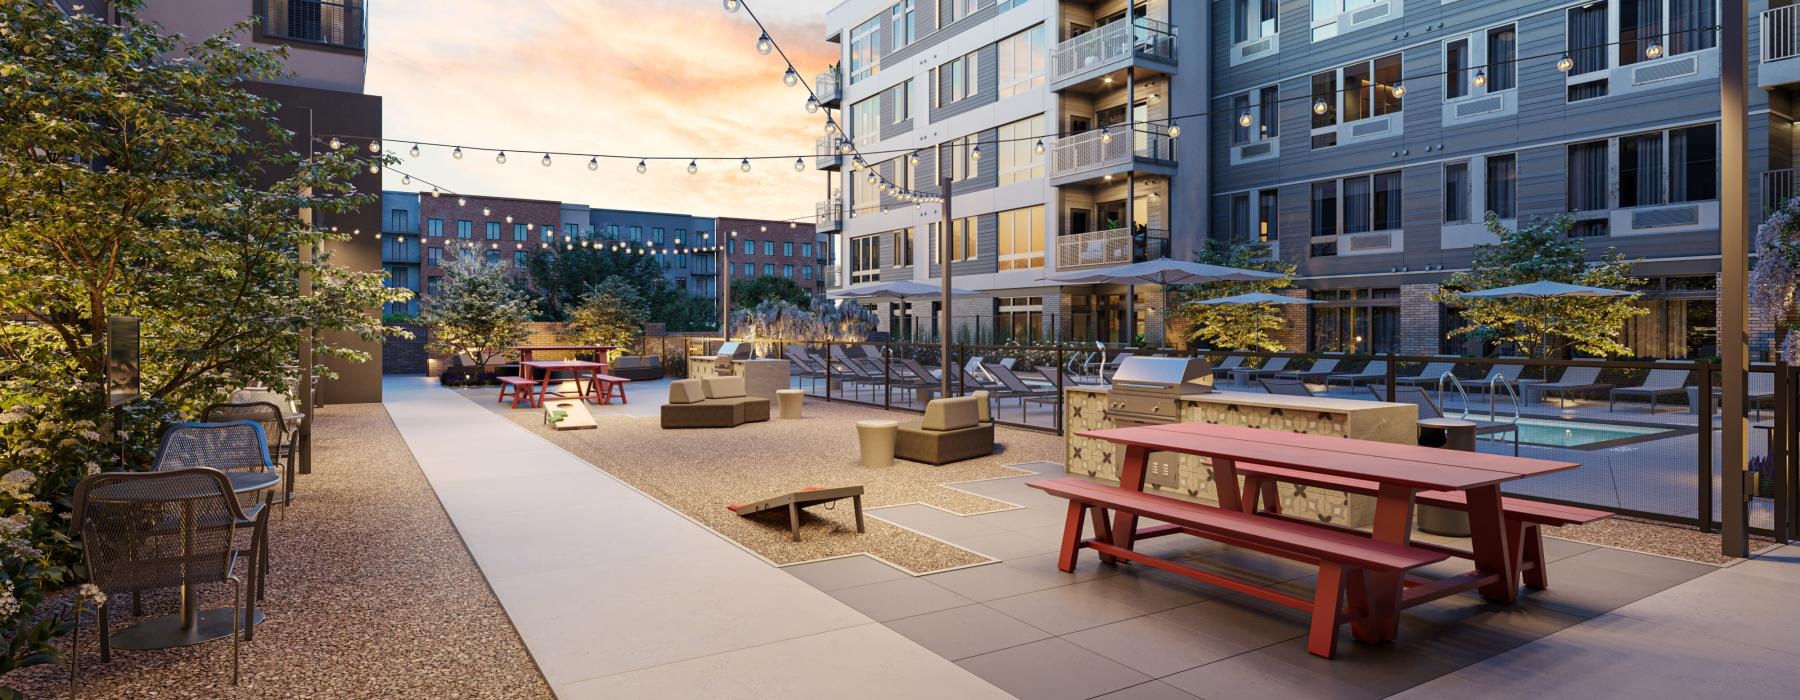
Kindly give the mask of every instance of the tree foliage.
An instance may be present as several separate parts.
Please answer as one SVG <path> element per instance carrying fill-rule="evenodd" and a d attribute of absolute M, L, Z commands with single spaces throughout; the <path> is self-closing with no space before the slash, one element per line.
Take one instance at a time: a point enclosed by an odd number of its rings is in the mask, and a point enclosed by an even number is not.
<path fill-rule="evenodd" d="M 592 288 L 610 278 L 619 278 L 634 288 L 649 306 L 649 321 L 664 323 L 671 330 L 704 330 L 716 328 L 718 316 L 713 301 L 673 287 L 663 275 L 663 261 L 659 257 L 612 250 L 604 244 L 565 250 L 537 250 L 527 258 L 526 269 L 529 273 L 533 292 L 538 298 L 537 319 L 548 321 L 566 321 Z"/>
<path fill-rule="evenodd" d="M 636 344 L 650 313 L 649 305 L 632 284 L 619 276 L 607 278 L 593 287 L 580 303 L 572 309 L 560 335 L 563 340 L 574 343 L 612 345 L 619 348 L 629 348 Z"/>
<path fill-rule="evenodd" d="M 477 251 L 465 251 L 450 258 L 445 265 L 439 293 L 426 295 L 419 321 L 430 329 L 428 347 L 431 352 L 453 355 L 466 355 L 474 360 L 476 367 L 485 367 L 490 360 L 528 338 L 532 303 L 528 296 L 509 281 L 504 267 L 487 259 Z"/>
<path fill-rule="evenodd" d="M 1785 331 L 1780 346 L 1781 355 L 1786 362 L 1800 362 L 1800 324 L 1795 321 L 1800 304 L 1796 299 L 1796 292 L 1800 287 L 1800 198 L 1790 198 L 1770 214 L 1759 228 L 1755 240 L 1756 263 L 1749 281 L 1749 300 L 1751 309 L 1757 318 Z"/>
<path fill-rule="evenodd" d="M 1239 282 L 1218 282 L 1178 287 L 1175 291 L 1176 313 L 1191 323 L 1190 339 L 1215 347 L 1238 349 L 1255 349 L 1278 352 L 1286 348 L 1275 336 L 1287 326 L 1279 307 L 1268 304 L 1242 305 L 1202 305 L 1193 302 L 1257 292 L 1272 293 L 1291 286 L 1296 266 L 1292 263 L 1273 257 L 1267 244 L 1248 241 L 1209 240 L 1195 255 L 1196 262 L 1239 268 L 1283 273 L 1284 277 L 1270 280 Z"/>
<path fill-rule="evenodd" d="M 734 310 L 753 308 L 769 301 L 784 302 L 804 309 L 810 307 L 811 295 L 791 279 L 785 277 L 765 275 L 731 284 L 731 301 Z"/>
<path fill-rule="evenodd" d="M 128 315 L 141 318 L 141 400 L 127 408 L 124 449 L 132 465 L 141 464 L 153 444 L 156 423 L 186 417 L 238 387 L 254 384 L 285 385 L 307 329 L 337 331 L 373 342 L 388 332 L 375 313 L 384 303 L 406 301 L 407 292 L 383 287 L 382 275 L 338 268 L 327 255 L 308 260 L 298 253 L 351 235 L 313 228 L 297 214 L 303 209 L 332 215 L 377 203 L 375 193 L 359 191 L 351 179 L 366 166 L 351 150 L 299 157 L 289 143 L 294 136 L 275 121 L 276 103 L 249 90 L 249 83 L 282 80 L 284 52 L 246 48 L 249 25 L 191 42 L 138 21 L 134 0 L 115 2 L 117 25 L 32 0 L 0 0 L 0 409 L 0 606 L 0 671 L 56 658 L 48 642 L 57 625 L 29 619 L 46 587 L 69 584 L 76 552 L 68 543 L 69 494 L 74 483 L 118 453 L 117 433 L 102 400 L 105 339 L 109 318 Z M 327 332 L 317 349 L 323 354 L 364 361 L 365 353 L 330 343 Z M 305 274 L 316 280 L 316 295 L 301 296 L 298 281 Z"/>
<path fill-rule="evenodd" d="M 1541 281 L 1550 281 L 1625 291 L 1645 282 L 1629 275 L 1633 264 L 1612 248 L 1590 263 L 1582 242 L 1567 235 L 1575 219 L 1567 214 L 1551 218 L 1538 217 L 1514 231 L 1502 223 L 1495 213 L 1488 212 L 1484 224 L 1499 242 L 1475 246 L 1469 270 L 1451 275 L 1431 297 L 1440 303 L 1460 306 L 1467 325 L 1447 331 L 1449 337 L 1464 335 L 1512 344 L 1518 353 L 1534 358 L 1553 357 L 1571 349 L 1598 356 L 1612 356 L 1630 352 L 1618 339 L 1627 320 L 1649 312 L 1633 297 L 1583 297 L 1466 299 L 1462 293 Z"/>

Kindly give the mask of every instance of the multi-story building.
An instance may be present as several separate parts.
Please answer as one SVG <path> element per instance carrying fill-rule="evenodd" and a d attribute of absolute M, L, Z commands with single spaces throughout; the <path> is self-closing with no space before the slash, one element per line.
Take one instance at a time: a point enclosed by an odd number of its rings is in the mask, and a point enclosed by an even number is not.
<path fill-rule="evenodd" d="M 419 309 L 419 294 L 423 290 L 422 247 L 419 192 L 383 191 L 382 198 L 381 256 L 383 269 L 388 275 L 387 286 L 408 289 L 415 295 L 405 303 L 389 303 L 383 311 L 392 314 L 416 314 Z"/>
<path fill-rule="evenodd" d="M 587 220 L 591 233 L 601 239 L 634 243 L 648 243 L 673 249 L 679 246 L 698 245 L 700 240 L 709 240 L 714 224 L 712 219 L 685 214 L 611 209 L 587 209 Z M 680 253 L 662 256 L 661 263 L 665 279 L 674 287 L 710 299 L 718 299 L 717 265 L 709 256 Z"/>
<path fill-rule="evenodd" d="M 559 243 L 564 235 L 564 204 L 554 201 L 485 196 L 395 192 L 384 192 L 384 201 L 417 201 L 416 228 L 418 277 L 425 295 L 435 293 L 441 284 L 444 264 L 461 252 L 479 251 L 489 259 L 523 276 L 529 253 Z M 389 264 L 405 265 L 406 247 L 396 246 L 391 250 L 402 259 L 389 259 Z M 567 236 L 574 241 L 582 232 L 572 231 Z M 390 208 L 389 217 L 404 208 Z"/>
<path fill-rule="evenodd" d="M 1206 207 L 1205 128 L 1172 129 L 1171 116 L 1203 111 L 1208 97 L 1204 31 L 1196 42 L 1180 31 L 1203 26 L 1208 10 L 1203 2 L 1044 0 L 847 0 L 828 13 L 827 38 L 843 44 L 842 71 L 820 77 L 823 104 L 837 109 L 841 133 L 821 140 L 815 165 L 834 174 L 836 196 L 818 205 L 820 230 L 838 232 L 832 286 L 902 279 L 929 282 L 937 276 L 941 210 L 903 204 L 860 168 L 841 140 L 850 140 L 872 170 L 904 188 L 939 194 L 941 178 L 951 179 L 951 265 L 955 286 L 982 294 L 952 299 L 955 335 L 996 339 L 1057 337 L 1129 342 L 1139 333 L 1161 339 L 1160 289 L 1114 285 L 1059 286 L 1043 279 L 1050 274 L 1193 253 Z M 900 334 L 935 335 L 940 302 L 883 303 L 884 328 Z M 911 329 L 897 325 L 902 317 L 919 320 Z"/>
<path fill-rule="evenodd" d="M 274 117 L 293 137 L 287 148 L 304 154 L 329 135 L 354 136 L 359 144 L 382 139 L 381 97 L 365 93 L 367 25 L 363 0 L 145 0 L 136 13 L 141 20 L 158 24 L 165 34 L 180 34 L 195 42 L 232 29 L 247 18 L 255 20 L 255 28 L 238 34 L 237 42 L 261 49 L 285 48 L 285 75 L 273 81 L 248 83 L 249 90 L 280 103 Z M 369 353 L 372 361 L 357 363 L 326 356 L 320 360 L 336 371 L 337 378 L 324 381 L 322 389 L 333 403 L 378 402 L 381 397 L 380 366 L 381 345 L 346 333 L 327 333 L 328 342 Z M 362 271 L 381 270 L 381 252 L 375 233 L 383 226 L 380 206 L 366 206 L 350 212 L 317 215 L 315 224 L 358 233 L 349 240 L 330 243 L 325 247 L 334 263 Z M 83 12 L 111 20 L 117 19 L 114 4 L 108 0 L 52 0 L 55 5 L 69 12 Z M 355 178 L 355 187 L 364 192 L 380 190 L 380 175 L 365 173 Z M 270 172 L 262 176 L 271 181 L 285 174 Z"/>
<path fill-rule="evenodd" d="M 821 98 L 844 131 L 820 141 L 816 166 L 833 174 L 832 197 L 818 206 L 820 229 L 838 234 L 831 286 L 934 277 L 938 208 L 896 205 L 857 167 L 844 138 L 885 178 L 930 193 L 952 176 L 954 285 L 982 293 L 953 300 L 956 322 L 1004 337 L 1027 333 L 1120 341 L 1140 332 L 1159 340 L 1159 288 L 1044 286 L 1048 274 L 1164 256 L 1186 259 L 1207 238 L 1263 242 L 1298 269 L 1299 292 L 1322 303 L 1290 307 L 1289 347 L 1318 350 L 1479 352 L 1443 335 L 1461 320 L 1428 296 L 1444 278 L 1469 265 L 1474 245 L 1495 240 L 1481 222 L 1491 210 L 1508 225 L 1574 211 L 1574 235 L 1597 257 L 1612 248 L 1635 260 L 1651 313 L 1621 331 L 1640 356 L 1675 357 L 1712 354 L 1719 229 L 1717 11 L 1713 0 L 1585 0 L 1581 2 L 1403 2 L 1399 0 L 943 0 L 846 0 L 827 14 L 827 38 L 842 44 L 841 72 L 821 76 Z M 1800 10 L 1753 3 L 1750 112 L 1751 224 L 1773 203 L 1795 194 L 1791 104 L 1800 79 Z M 912 311 L 929 320 L 938 305 L 932 302 Z"/>
<path fill-rule="evenodd" d="M 762 276 L 782 277 L 793 281 L 816 299 L 823 297 L 826 290 L 823 270 L 829 259 L 812 223 L 721 217 L 714 221 L 715 228 L 733 247 L 726 259 L 732 281 L 737 281 Z"/>

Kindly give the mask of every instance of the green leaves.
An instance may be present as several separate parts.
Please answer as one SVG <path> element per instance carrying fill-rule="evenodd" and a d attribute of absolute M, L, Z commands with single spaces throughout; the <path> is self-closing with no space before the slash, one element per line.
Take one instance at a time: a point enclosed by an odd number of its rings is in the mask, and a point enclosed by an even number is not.
<path fill-rule="evenodd" d="M 1273 305 L 1200 305 L 1191 302 L 1257 292 L 1271 292 L 1291 286 L 1296 266 L 1292 263 L 1272 257 L 1267 244 L 1245 241 L 1210 241 L 1195 256 L 1196 262 L 1247 269 L 1280 272 L 1289 276 L 1280 279 L 1250 282 L 1221 282 L 1177 287 L 1170 299 L 1172 314 L 1185 318 L 1191 323 L 1190 338 L 1217 347 L 1236 349 L 1255 349 L 1278 352 L 1286 348 L 1276 337 L 1286 326 L 1280 310 Z"/>
<path fill-rule="evenodd" d="M 419 322 L 431 329 L 427 347 L 433 352 L 454 355 L 467 355 L 480 367 L 485 366 L 491 359 L 528 338 L 532 303 L 528 296 L 508 281 L 505 268 L 478 249 L 465 248 L 460 250 L 447 251 L 440 291 L 425 298 Z"/>

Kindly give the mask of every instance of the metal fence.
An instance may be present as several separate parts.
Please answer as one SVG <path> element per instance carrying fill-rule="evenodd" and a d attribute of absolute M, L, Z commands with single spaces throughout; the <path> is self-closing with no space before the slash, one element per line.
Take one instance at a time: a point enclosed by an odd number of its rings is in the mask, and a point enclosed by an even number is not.
<path fill-rule="evenodd" d="M 1506 484 L 1508 496 L 1595 507 L 1631 516 L 1691 524 L 1714 532 L 1722 515 L 1718 397 L 1721 378 L 1718 365 L 1705 360 L 1544 360 L 1387 354 L 1370 355 L 1151 350 L 1071 344 L 1034 345 L 957 343 L 950 346 L 951 396 L 990 391 L 996 423 L 1013 428 L 1063 434 L 1067 388 L 1104 384 L 1124 354 L 1206 355 L 1216 366 L 1235 354 L 1249 370 L 1283 359 L 1289 370 L 1306 370 L 1325 360 L 1336 363 L 1331 373 L 1307 377 L 1308 390 L 1321 397 L 1394 401 L 1398 387 L 1420 386 L 1437 411 L 1448 417 L 1511 425 L 1512 431 L 1483 437 L 1477 449 L 1491 453 L 1520 455 L 1579 463 L 1578 469 Z M 757 348 L 764 357 L 789 359 L 796 385 L 818 399 L 919 414 L 938 393 L 941 347 L 930 342 L 809 343 L 767 342 Z M 1747 444 L 1751 531 L 1784 539 L 1797 530 L 1794 504 L 1800 501 L 1795 475 L 1800 468 L 1800 374 L 1787 365 L 1758 363 L 1750 369 Z M 1260 383 L 1238 381 L 1248 373 L 1220 372 L 1215 380 L 1220 390 L 1262 392 Z M 712 353 L 718 338 L 686 338 L 682 355 Z M 1377 373 L 1361 374 L 1375 362 L 1386 363 Z M 1002 365 L 1008 377 L 987 365 Z"/>

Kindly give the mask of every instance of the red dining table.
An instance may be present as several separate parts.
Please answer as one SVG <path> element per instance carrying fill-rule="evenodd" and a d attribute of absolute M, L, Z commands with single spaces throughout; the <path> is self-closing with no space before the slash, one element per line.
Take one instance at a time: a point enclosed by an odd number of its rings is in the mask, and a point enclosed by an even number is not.
<path fill-rule="evenodd" d="M 539 379 L 539 387 L 538 394 L 540 402 L 552 395 L 562 398 L 570 398 L 560 391 L 552 391 L 549 386 L 553 382 L 552 375 L 558 371 L 571 371 L 575 376 L 578 396 L 584 400 L 589 397 L 591 384 L 594 384 L 593 375 L 607 368 L 605 363 L 576 360 L 543 360 L 541 361 L 520 361 L 521 373 L 525 379 Z M 584 372 L 589 376 L 584 380 L 582 376 Z M 533 376 L 541 371 L 541 377 Z M 584 386 L 584 381 L 589 383 Z"/>
<path fill-rule="evenodd" d="M 518 353 L 520 362 L 520 377 L 530 378 L 526 371 L 525 364 L 534 360 L 534 352 L 588 352 L 593 354 L 599 364 L 605 366 L 605 354 L 615 349 L 613 345 L 587 345 L 571 344 L 569 345 L 527 345 L 515 346 L 511 349 Z"/>
<path fill-rule="evenodd" d="M 1370 588 L 1370 619 L 1356 624 L 1359 640 L 1393 639 L 1397 633 L 1400 608 L 1477 587 L 1485 598 L 1500 602 L 1514 602 L 1520 583 L 1512 552 L 1502 510 L 1500 484 L 1508 481 L 1578 468 L 1578 463 L 1469 452 L 1197 422 L 1086 431 L 1078 434 L 1124 446 L 1119 482 L 1122 488 L 1140 492 L 1145 484 L 1147 455 L 1154 450 L 1210 457 L 1220 508 L 1250 512 L 1256 509 L 1241 498 L 1236 463 L 1242 462 L 1364 480 L 1379 484 L 1372 536 L 1377 541 L 1399 544 L 1411 543 L 1415 495 L 1421 491 L 1459 491 L 1466 494 L 1474 571 L 1407 588 L 1403 574 L 1372 577 Z M 1130 549 L 1139 537 L 1167 531 L 1169 525 L 1138 531 L 1136 515 L 1115 513 L 1113 532 L 1114 545 Z"/>

